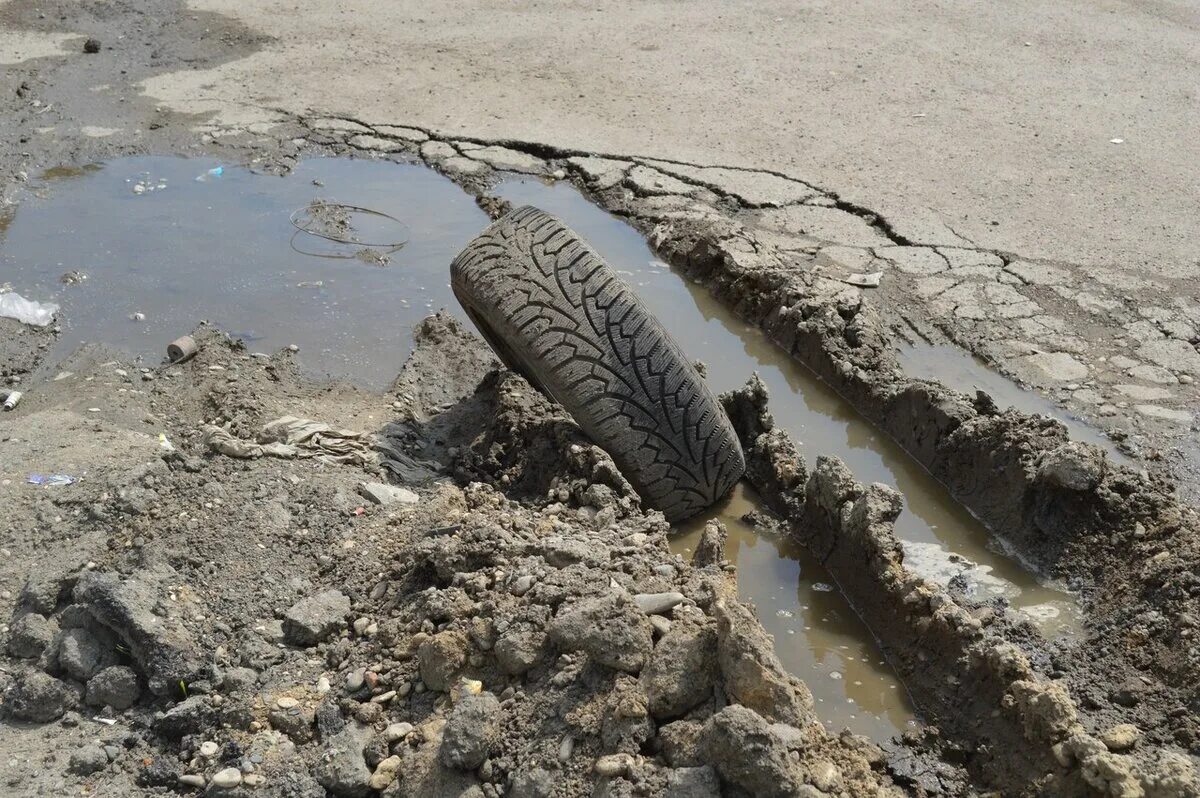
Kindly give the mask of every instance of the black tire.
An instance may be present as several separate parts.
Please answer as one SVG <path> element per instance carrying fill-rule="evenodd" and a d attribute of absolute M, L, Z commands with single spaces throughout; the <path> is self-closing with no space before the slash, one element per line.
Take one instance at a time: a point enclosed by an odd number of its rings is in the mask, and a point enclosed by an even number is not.
<path fill-rule="evenodd" d="M 473 322 L 506 364 L 568 410 L 586 433 L 608 453 L 648 506 L 659 509 L 673 522 L 689 517 L 723 497 L 744 474 L 744 458 L 734 430 L 715 397 L 666 330 L 592 248 L 557 218 L 533 207 L 521 207 L 496 220 L 458 255 L 451 267 L 453 292 Z"/>

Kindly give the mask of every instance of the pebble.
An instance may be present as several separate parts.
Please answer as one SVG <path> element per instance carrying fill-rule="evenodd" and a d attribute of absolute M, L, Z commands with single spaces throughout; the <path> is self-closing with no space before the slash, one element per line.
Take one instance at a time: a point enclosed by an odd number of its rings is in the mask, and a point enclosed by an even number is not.
<path fill-rule="evenodd" d="M 351 673 L 347 676 L 345 686 L 347 691 L 351 693 L 356 692 L 362 688 L 364 681 L 364 676 L 365 672 L 362 670 L 358 670 Z"/>
<path fill-rule="evenodd" d="M 666 592 L 662 593 L 656 593 L 638 594 L 634 596 L 634 600 L 642 611 L 648 615 L 653 615 L 666 613 L 681 603 L 685 597 L 680 592 Z"/>
<path fill-rule="evenodd" d="M 244 776 L 243 780 L 243 784 L 252 787 L 259 787 L 265 783 L 266 779 L 263 775 L 255 773 Z"/>
<path fill-rule="evenodd" d="M 1125 751 L 1134 747 L 1140 738 L 1140 731 L 1132 724 L 1125 723 L 1116 725 L 1100 734 L 1100 740 L 1110 751 L 1117 752 Z"/>
<path fill-rule="evenodd" d="M 204 787 L 206 782 L 203 775 L 195 774 L 185 774 L 179 776 L 178 779 L 179 783 L 187 786 L 196 787 Z"/>
<path fill-rule="evenodd" d="M 601 757 L 597 759 L 594 765 L 594 770 L 596 774 L 602 777 L 612 778 L 626 774 L 629 770 L 632 763 L 632 758 L 627 754 L 620 753 Z"/>
<path fill-rule="evenodd" d="M 331 684 L 328 677 L 322 676 L 317 680 L 316 687 L 317 693 L 323 695 L 331 691 Z"/>
<path fill-rule="evenodd" d="M 522 596 L 530 590 L 534 581 L 532 575 L 523 575 L 515 580 L 510 587 L 510 592 L 514 595 L 519 597 Z"/>
<path fill-rule="evenodd" d="M 286 709 L 290 709 L 298 706 L 300 702 L 296 698 L 289 696 L 282 696 L 277 699 L 276 704 L 279 708 Z"/>
<path fill-rule="evenodd" d="M 385 703 L 392 700 L 397 694 L 397 690 L 391 690 L 375 696 L 371 698 L 371 702 L 376 703 Z"/>
<path fill-rule="evenodd" d="M 567 762 L 570 758 L 573 752 L 574 746 L 574 739 L 569 734 L 562 739 L 559 747 L 557 757 L 560 762 Z"/>
<path fill-rule="evenodd" d="M 385 729 L 383 735 L 386 742 L 391 743 L 404 739 L 414 728 L 411 723 L 403 722 L 391 724 Z"/>
<path fill-rule="evenodd" d="M 212 786 L 222 789 L 226 789 L 238 786 L 242 782 L 243 776 L 241 771 L 238 768 L 230 767 L 217 772 L 212 778 Z"/>
<path fill-rule="evenodd" d="M 200 755 L 206 758 L 211 758 L 217 755 L 219 748 L 218 744 L 213 741 L 205 741 L 200 744 L 199 751 Z"/>

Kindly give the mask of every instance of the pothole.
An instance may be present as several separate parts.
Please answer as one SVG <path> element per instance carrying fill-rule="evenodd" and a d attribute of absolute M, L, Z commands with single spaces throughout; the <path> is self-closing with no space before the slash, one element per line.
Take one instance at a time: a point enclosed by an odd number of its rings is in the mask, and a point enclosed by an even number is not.
<path fill-rule="evenodd" d="M 158 359 L 165 343 L 204 318 L 246 340 L 251 349 L 266 352 L 295 344 L 307 368 L 380 388 L 394 377 L 411 349 L 409 329 L 441 306 L 462 315 L 448 288 L 447 267 L 453 257 L 488 221 L 467 193 L 427 168 L 379 161 L 316 159 L 302 161 L 288 177 L 258 176 L 248 169 L 197 159 L 152 157 L 117 160 L 97 169 L 51 170 L 9 222 L 0 261 L 5 277 L 29 297 L 62 305 L 65 331 L 48 360 L 54 363 L 82 341 L 101 342 Z M 709 381 L 718 392 L 739 387 L 756 370 L 771 391 L 773 413 L 810 458 L 829 453 L 842 458 L 861 480 L 891 483 L 905 495 L 906 511 L 896 524 L 910 565 L 921 574 L 977 598 L 1000 598 L 1023 612 L 1048 635 L 1074 635 L 1079 612 L 1072 595 L 1040 581 L 999 549 L 987 531 L 899 447 L 854 412 L 840 397 L 702 290 L 688 283 L 654 255 L 637 231 L 591 204 L 570 185 L 512 179 L 496 191 L 514 203 L 533 204 L 559 216 L 589 241 L 634 288 L 675 337 L 707 366 Z M 755 603 L 785 665 L 809 684 L 825 722 L 882 738 L 904 728 L 914 714 L 903 687 L 880 654 L 868 628 L 852 611 L 816 558 L 789 541 L 761 536 L 741 518 L 760 504 L 750 491 L 742 489 L 707 517 L 721 517 L 730 530 L 729 557 L 738 564 L 740 594 Z M 314 202 L 352 204 L 355 236 L 338 227 L 334 252 L 295 246 L 297 210 L 310 216 Z M 676 541 L 677 551 L 687 551 L 701 517 Z M 386 250 L 381 258 L 357 257 L 358 249 Z M 87 278 L 63 284 L 59 276 L 76 272 Z M 403 247 L 393 228 L 398 220 L 406 229 Z"/>

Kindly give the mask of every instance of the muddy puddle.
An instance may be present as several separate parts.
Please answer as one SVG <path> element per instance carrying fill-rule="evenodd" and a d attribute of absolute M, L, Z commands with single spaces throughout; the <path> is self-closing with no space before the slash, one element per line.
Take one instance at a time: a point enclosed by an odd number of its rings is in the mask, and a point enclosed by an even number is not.
<path fill-rule="evenodd" d="M 304 367 L 379 388 L 389 383 L 411 350 L 410 327 L 441 306 L 461 315 L 448 287 L 448 265 L 458 250 L 488 222 L 469 195 L 426 167 L 353 159 L 309 159 L 287 177 L 257 175 L 244 168 L 196 159 L 151 157 L 116 160 L 98 168 L 57 170 L 42 177 L 0 234 L 0 275 L 26 297 L 62 305 L 64 333 L 50 363 L 85 341 L 104 342 L 160 361 L 164 344 L 204 318 L 246 339 L 252 352 L 298 344 Z M 571 186 L 512 179 L 497 188 L 496 194 L 558 214 L 608 259 L 687 349 L 707 364 L 710 382 L 719 392 L 741 386 L 755 370 L 770 388 L 773 414 L 795 437 L 810 462 L 824 452 L 842 457 L 861 480 L 886 482 L 904 493 L 907 508 L 896 526 L 910 565 L 943 584 L 957 576 L 979 597 L 1002 596 L 1038 622 L 1048 635 L 1071 635 L 1077 627 L 1076 606 L 1070 595 L 1043 584 L 995 547 L 985 529 L 897 446 L 855 413 L 836 394 L 767 340 L 657 258 L 634 229 L 589 203 Z M 867 627 L 856 617 L 821 566 L 794 543 L 762 536 L 740 519 L 758 500 L 744 488 L 710 514 L 722 517 L 730 532 L 728 556 L 739 566 L 739 591 L 756 605 L 785 665 L 810 685 L 824 721 L 881 739 L 901 730 L 913 715 L 907 694 L 883 660 Z M 697 519 L 676 539 L 677 550 L 687 554 L 703 519 Z M 87 278 L 64 284 L 59 276 L 78 271 Z"/>
<path fill-rule="evenodd" d="M 297 344 L 306 367 L 317 373 L 344 376 L 373 387 L 386 387 L 411 351 L 411 326 L 437 308 L 455 306 L 447 281 L 449 260 L 489 221 L 471 198 L 451 182 L 425 167 L 352 159 L 309 159 L 286 177 L 258 175 L 245 168 L 199 159 L 141 156 L 83 168 L 54 168 L 41 175 L 0 234 L 0 277 L 26 298 L 54 302 L 62 307 L 63 336 L 48 362 L 54 363 L 85 341 L 101 341 L 160 361 L 166 344 L 204 319 L 243 338 L 252 351 L 267 352 Z"/>

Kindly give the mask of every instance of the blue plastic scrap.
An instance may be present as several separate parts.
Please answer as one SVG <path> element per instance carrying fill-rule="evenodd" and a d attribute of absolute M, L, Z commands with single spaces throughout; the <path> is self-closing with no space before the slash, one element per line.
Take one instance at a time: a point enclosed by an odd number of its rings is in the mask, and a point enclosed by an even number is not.
<path fill-rule="evenodd" d="M 31 474 L 27 481 L 32 484 L 52 486 L 69 485 L 77 481 L 74 477 L 64 474 L 52 474 L 48 475 L 40 474 Z"/>

